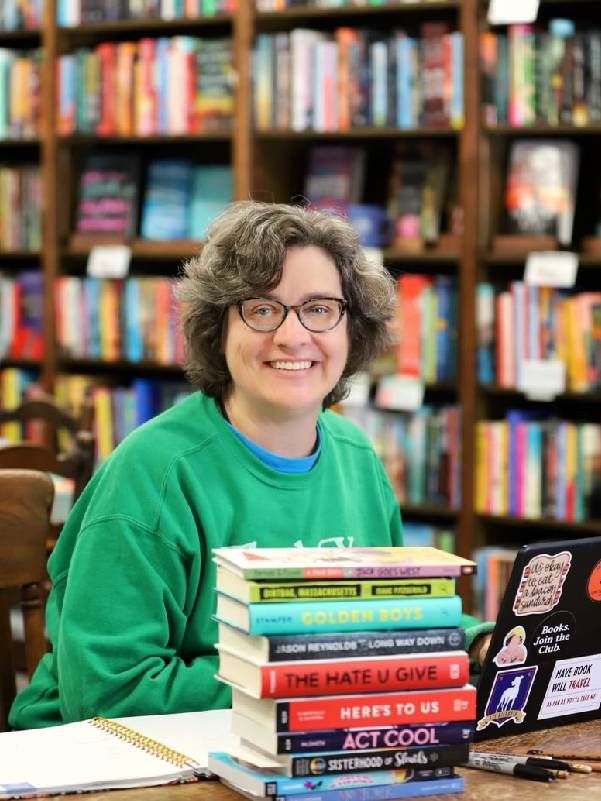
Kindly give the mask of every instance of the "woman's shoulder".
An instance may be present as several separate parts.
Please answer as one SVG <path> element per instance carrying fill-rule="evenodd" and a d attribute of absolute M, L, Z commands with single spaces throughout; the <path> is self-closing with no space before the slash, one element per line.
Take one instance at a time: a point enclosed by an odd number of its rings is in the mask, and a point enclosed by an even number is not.
<path fill-rule="evenodd" d="M 319 424 L 325 434 L 337 442 L 352 448 L 364 449 L 373 453 L 373 446 L 365 432 L 355 423 L 343 414 L 332 410 L 327 410 L 322 413 L 319 418 Z"/>

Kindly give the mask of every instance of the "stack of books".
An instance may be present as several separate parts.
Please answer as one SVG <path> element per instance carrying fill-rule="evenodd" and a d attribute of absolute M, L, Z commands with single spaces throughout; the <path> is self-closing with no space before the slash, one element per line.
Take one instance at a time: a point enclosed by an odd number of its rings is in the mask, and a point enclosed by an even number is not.
<path fill-rule="evenodd" d="M 475 563 L 430 547 L 398 548 L 215 549 L 214 558 L 217 565 L 218 678 L 232 686 L 232 728 L 236 744 L 229 753 L 209 753 L 209 769 L 248 798 L 291 797 L 291 801 L 370 801 L 463 791 L 463 778 L 454 774 L 454 767 L 467 761 L 475 720 L 475 688 L 468 684 L 469 665 L 464 633 L 460 626 L 461 600 L 455 593 L 455 577 L 474 571 Z"/>

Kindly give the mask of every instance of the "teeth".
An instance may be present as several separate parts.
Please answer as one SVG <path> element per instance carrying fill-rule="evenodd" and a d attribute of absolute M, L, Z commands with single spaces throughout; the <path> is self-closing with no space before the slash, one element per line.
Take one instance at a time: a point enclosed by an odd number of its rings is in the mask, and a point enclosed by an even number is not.
<path fill-rule="evenodd" d="M 312 361 L 276 361 L 271 363 L 271 366 L 276 369 L 293 370 L 298 370 L 307 369 L 311 367 Z"/>

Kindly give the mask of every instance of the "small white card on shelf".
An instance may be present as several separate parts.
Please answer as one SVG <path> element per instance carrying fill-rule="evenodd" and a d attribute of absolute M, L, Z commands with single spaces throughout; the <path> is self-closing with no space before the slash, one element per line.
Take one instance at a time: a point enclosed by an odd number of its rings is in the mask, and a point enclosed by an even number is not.
<path fill-rule="evenodd" d="M 488 22 L 492 25 L 498 25 L 518 23 L 528 23 L 536 20 L 538 14 L 539 0 L 490 0 L 488 15 Z"/>
<path fill-rule="evenodd" d="M 524 282 L 531 285 L 564 288 L 573 287 L 576 279 L 579 261 L 576 253 L 565 251 L 534 251 L 528 254 L 525 269 Z"/>
<path fill-rule="evenodd" d="M 378 382 L 376 390 L 376 407 L 408 411 L 414 411 L 422 406 L 425 388 L 423 380 L 417 377 L 397 374 L 382 377 Z"/>
<path fill-rule="evenodd" d="M 112 245 L 97 245 L 92 247 L 89 254 L 87 262 L 87 275 L 91 277 L 102 278 L 122 278 L 128 275 L 131 256 L 131 249 L 128 245 L 114 244 Z"/>
<path fill-rule="evenodd" d="M 364 247 L 363 250 L 367 260 L 379 266 L 383 266 L 384 261 L 383 252 L 382 248 L 372 247 Z"/>
<path fill-rule="evenodd" d="M 550 401 L 566 390 L 566 366 L 564 361 L 557 359 L 523 359 L 518 389 L 530 398 L 535 400 Z"/>
<path fill-rule="evenodd" d="M 349 382 L 349 395 L 341 402 L 343 407 L 365 407 L 369 405 L 370 393 L 370 375 L 366 372 L 361 372 L 354 375 Z"/>

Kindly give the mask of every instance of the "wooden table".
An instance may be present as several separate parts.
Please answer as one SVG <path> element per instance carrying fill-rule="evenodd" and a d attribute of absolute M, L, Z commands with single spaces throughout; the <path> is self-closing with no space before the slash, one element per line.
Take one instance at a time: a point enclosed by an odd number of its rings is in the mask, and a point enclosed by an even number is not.
<path fill-rule="evenodd" d="M 464 793 L 423 797 L 451 801 L 542 801 L 601 801 L 601 772 L 586 774 L 572 774 L 565 780 L 558 779 L 548 784 L 516 778 L 506 775 L 461 768 L 457 771 L 466 778 L 466 789 Z M 540 748 L 552 753 L 566 753 L 583 756 L 601 753 L 601 720 L 566 726 L 561 726 L 527 735 L 503 738 L 476 744 L 473 749 L 509 753 L 525 753 L 528 748 Z M 84 801 L 241 801 L 242 796 L 217 782 L 208 781 L 191 784 L 127 790 L 114 790 L 108 793 L 86 793 Z"/>

